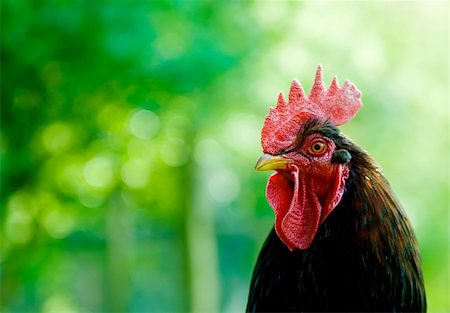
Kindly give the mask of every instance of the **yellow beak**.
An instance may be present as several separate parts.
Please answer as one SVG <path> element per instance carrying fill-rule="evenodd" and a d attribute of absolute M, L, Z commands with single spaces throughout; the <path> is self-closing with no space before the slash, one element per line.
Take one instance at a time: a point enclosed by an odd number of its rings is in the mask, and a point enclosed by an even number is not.
<path fill-rule="evenodd" d="M 285 169 L 287 164 L 291 161 L 290 160 L 281 156 L 274 156 L 267 154 L 263 154 L 258 160 L 255 166 L 255 170 L 260 171 L 272 170 L 281 169 Z"/>

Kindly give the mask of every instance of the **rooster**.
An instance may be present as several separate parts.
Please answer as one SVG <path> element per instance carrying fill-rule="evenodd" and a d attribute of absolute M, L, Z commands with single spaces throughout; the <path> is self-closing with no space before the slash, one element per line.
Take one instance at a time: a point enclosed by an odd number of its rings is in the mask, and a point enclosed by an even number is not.
<path fill-rule="evenodd" d="M 276 107 L 271 109 L 264 122 L 261 140 L 264 153 L 255 166 L 258 171 L 273 170 L 277 171 L 269 178 L 266 190 L 266 197 L 275 214 L 275 223 L 260 252 L 252 277 L 246 312 L 337 311 L 426 312 L 426 300 L 418 246 L 410 224 L 379 166 L 366 152 L 355 144 L 336 127 L 352 119 L 361 106 L 361 93 L 349 80 L 340 88 L 335 76 L 327 90 L 324 86 L 320 64 L 310 94 L 306 96 L 300 83 L 296 79 L 292 82 L 287 103 L 280 92 Z"/>

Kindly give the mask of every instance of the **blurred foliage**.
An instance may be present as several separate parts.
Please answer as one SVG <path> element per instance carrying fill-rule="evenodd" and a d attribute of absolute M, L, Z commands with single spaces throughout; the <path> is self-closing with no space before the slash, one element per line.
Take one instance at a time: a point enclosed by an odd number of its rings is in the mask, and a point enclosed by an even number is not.
<path fill-rule="evenodd" d="M 1 173 L 0 246 L 1 311 L 15 312 L 93 312 L 108 311 L 163 312 L 167 311 L 234 312 L 244 311 L 251 272 L 258 251 L 273 222 L 273 214 L 265 201 L 264 190 L 268 174 L 253 173 L 254 162 L 260 153 L 259 133 L 263 118 L 281 90 L 287 91 L 291 79 L 299 78 L 308 89 L 317 64 L 323 63 L 326 82 L 335 74 L 344 79 L 348 77 L 363 91 L 364 109 L 343 130 L 364 147 L 379 161 L 413 222 L 422 250 L 430 312 L 450 310 L 448 299 L 448 170 L 448 95 L 448 2 L 247 2 L 215 3 L 208 1 L 24 1 L 3 0 L 1 4 L 1 98 L 0 169 Z"/>

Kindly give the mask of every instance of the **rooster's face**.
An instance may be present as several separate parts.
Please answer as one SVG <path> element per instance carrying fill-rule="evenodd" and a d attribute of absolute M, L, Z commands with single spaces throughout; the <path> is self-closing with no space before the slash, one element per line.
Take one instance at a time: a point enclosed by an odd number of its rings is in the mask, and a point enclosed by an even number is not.
<path fill-rule="evenodd" d="M 323 134 L 321 123 L 310 123 L 299 134 L 293 147 L 277 155 L 264 154 L 258 161 L 256 165 L 256 170 L 276 170 L 277 172 L 270 177 L 267 187 L 267 200 L 276 213 L 275 230 L 282 241 L 292 250 L 296 248 L 305 249 L 310 246 L 320 225 L 340 201 L 345 189 L 345 184 L 349 171 L 348 163 L 351 157 L 348 151 L 343 149 L 337 149 L 335 142 Z M 331 124 L 326 129 L 334 128 Z"/>
<path fill-rule="evenodd" d="M 344 137 L 334 125 L 343 124 L 354 116 L 361 105 L 359 91 L 349 81 L 341 88 L 337 87 L 336 78 L 328 90 L 324 90 L 321 74 L 321 67 L 319 67 L 316 76 L 316 80 L 309 97 L 305 97 L 301 85 L 295 80 L 292 85 L 289 96 L 289 103 L 285 103 L 281 95 L 276 108 L 271 110 L 265 121 L 262 132 L 262 143 L 265 154 L 257 161 L 256 170 L 276 170 L 275 174 L 270 177 L 267 186 L 266 194 L 268 202 L 275 212 L 275 229 L 279 237 L 289 249 L 306 249 L 310 247 L 320 225 L 338 204 L 341 199 L 345 189 L 345 183 L 349 173 L 348 163 L 352 157 L 348 151 L 340 148 L 333 138 Z"/>

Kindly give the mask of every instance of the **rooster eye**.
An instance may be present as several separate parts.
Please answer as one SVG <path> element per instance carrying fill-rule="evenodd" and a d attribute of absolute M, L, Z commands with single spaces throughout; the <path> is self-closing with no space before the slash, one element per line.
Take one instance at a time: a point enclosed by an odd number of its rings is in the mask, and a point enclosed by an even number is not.
<path fill-rule="evenodd" d="M 312 142 L 309 149 L 311 154 L 316 155 L 321 155 L 325 152 L 326 148 L 326 144 L 324 141 L 320 140 L 315 140 L 317 141 Z"/>

